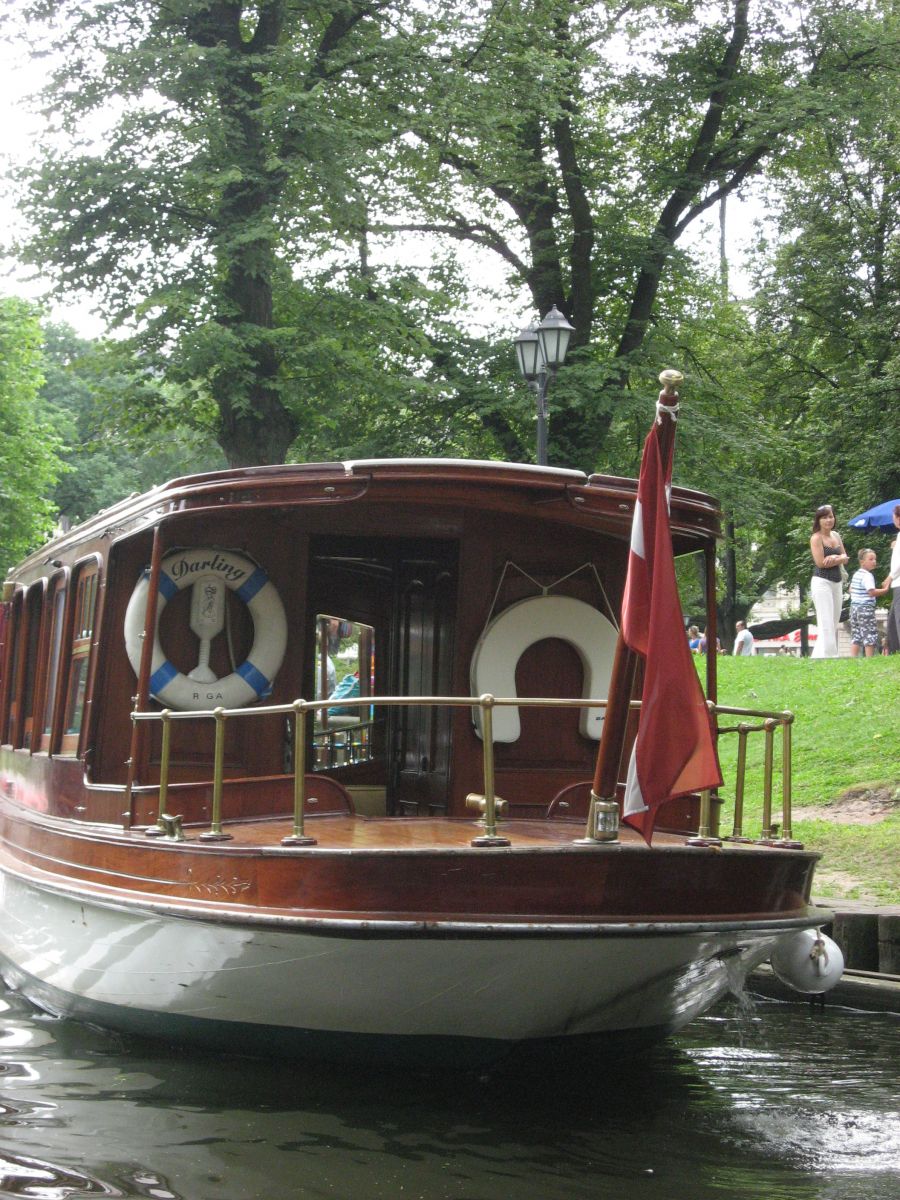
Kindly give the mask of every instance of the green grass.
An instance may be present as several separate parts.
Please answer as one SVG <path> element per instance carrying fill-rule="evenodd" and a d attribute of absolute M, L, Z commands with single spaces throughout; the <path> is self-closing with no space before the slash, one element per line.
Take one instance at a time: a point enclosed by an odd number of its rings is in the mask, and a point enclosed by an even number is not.
<path fill-rule="evenodd" d="M 779 712 L 787 709 L 794 714 L 792 760 L 793 835 L 808 846 L 824 852 L 816 887 L 816 895 L 877 900 L 882 903 L 900 903 L 900 702 L 900 657 L 822 660 L 796 659 L 788 656 L 739 658 L 725 657 L 718 659 L 718 703 Z M 884 789 L 895 798 L 896 811 L 876 824 L 846 823 L 827 819 L 829 804 L 838 812 L 841 795 L 853 788 Z M 750 735 L 743 833 L 758 837 L 761 825 L 763 734 Z M 722 832 L 731 832 L 736 736 L 720 738 L 720 757 L 725 778 Z M 781 735 L 777 730 L 772 818 L 781 820 L 780 762 Z M 719 724 L 733 724 L 738 720 L 721 716 Z M 804 815 L 804 809 L 822 809 L 827 812 Z M 703 660 L 697 660 L 703 678 Z"/>

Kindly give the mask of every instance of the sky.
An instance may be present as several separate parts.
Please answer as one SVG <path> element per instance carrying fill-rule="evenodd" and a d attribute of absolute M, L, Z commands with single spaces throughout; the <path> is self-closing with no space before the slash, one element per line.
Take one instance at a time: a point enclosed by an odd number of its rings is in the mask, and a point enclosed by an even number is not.
<path fill-rule="evenodd" d="M 6 253 L 9 242 L 25 228 L 25 222 L 10 193 L 9 171 L 14 165 L 27 161 L 34 141 L 41 127 L 41 117 L 31 112 L 27 97 L 41 85 L 42 71 L 28 59 L 21 46 L 12 45 L 0 40 L 0 153 L 0 295 L 17 296 L 28 299 L 41 300 L 48 286 L 46 279 L 30 279 L 31 269 L 22 266 Z M 98 337 L 104 330 L 104 323 L 92 313 L 88 300 L 77 300 L 66 303 L 55 300 L 46 304 L 53 320 L 70 324 L 85 337 Z"/>

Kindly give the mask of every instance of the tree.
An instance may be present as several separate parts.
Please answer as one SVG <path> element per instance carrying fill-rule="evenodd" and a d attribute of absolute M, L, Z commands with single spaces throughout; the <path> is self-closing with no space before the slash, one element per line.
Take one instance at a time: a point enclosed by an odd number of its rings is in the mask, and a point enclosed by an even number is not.
<path fill-rule="evenodd" d="M 551 427 L 551 459 L 591 467 L 619 412 L 629 413 L 628 381 L 650 375 L 644 352 L 649 331 L 662 323 L 674 334 L 685 305 L 672 286 L 680 263 L 679 241 L 694 221 L 764 168 L 791 153 L 853 78 L 893 73 L 896 42 L 884 41 L 882 28 L 837 3 L 624 4 L 537 2 L 446 5 L 422 20 L 418 55 L 403 70 L 416 81 L 397 105 L 401 131 L 380 177 L 403 181 L 404 189 L 394 210 L 418 206 L 419 219 L 382 220 L 378 229 L 437 233 L 494 252 L 517 283 L 528 288 L 539 314 L 556 302 L 575 324 L 576 364 L 561 377 Z"/>
<path fill-rule="evenodd" d="M 529 458 L 525 405 L 487 347 L 479 347 L 480 378 L 471 383 L 466 341 L 449 328 L 460 295 L 451 270 L 435 281 L 429 264 L 411 274 L 391 249 L 394 237 L 416 234 L 495 256 L 510 288 L 527 288 L 540 314 L 557 302 L 576 324 L 575 353 L 554 396 L 551 460 L 593 467 L 614 424 L 634 412 L 629 383 L 656 378 L 645 355 L 651 330 L 675 340 L 694 293 L 675 290 L 692 276 L 679 245 L 693 221 L 756 174 L 793 152 L 851 78 L 893 71 L 896 55 L 877 25 L 837 0 L 626 3 L 618 7 L 602 0 L 436 0 L 411 7 L 396 0 L 327 0 L 299 7 L 282 0 L 135 0 L 125 21 L 116 3 L 85 6 L 73 0 L 31 0 L 31 18 L 56 14 L 66 57 L 47 94 L 72 138 L 91 114 L 107 113 L 112 127 L 101 143 L 44 151 L 44 165 L 29 176 L 28 204 L 39 230 L 26 251 L 31 261 L 54 265 L 61 286 L 96 288 L 116 319 L 135 321 L 149 369 L 181 385 L 192 404 L 214 406 L 219 440 L 231 462 L 273 461 L 376 409 L 380 431 L 402 446 L 410 435 L 408 415 L 447 414 L 435 424 L 447 444 L 484 444 L 513 458 Z M 314 303 L 323 293 L 337 304 L 345 296 L 365 334 L 356 343 L 317 324 Z M 311 388 L 309 344 L 327 348 L 337 370 Z M 364 403 L 345 403 L 339 373 L 366 380 Z M 410 337 L 401 300 L 417 287 L 417 336 Z M 314 314 L 311 330 L 290 322 L 298 311 Z M 369 341 L 369 329 L 386 335 L 380 348 Z"/>
<path fill-rule="evenodd" d="M 46 147 L 41 166 L 29 175 L 28 198 L 39 231 L 25 252 L 28 262 L 54 266 L 59 287 L 92 290 L 113 321 L 136 321 L 148 369 L 165 371 L 172 380 L 189 386 L 200 402 L 211 396 L 217 411 L 217 436 L 232 465 L 282 461 L 298 430 L 299 416 L 284 403 L 279 375 L 286 341 L 273 315 L 275 285 L 291 280 L 284 253 L 300 225 L 310 234 L 316 227 L 317 190 L 337 197 L 347 191 L 341 153 L 349 134 L 329 120 L 318 93 L 344 74 L 352 74 L 378 3 L 324 3 L 300 9 L 284 0 L 243 3 L 239 0 L 136 0 L 125 19 L 117 3 L 83 5 L 75 0 L 41 0 L 27 7 L 27 21 L 56 20 L 45 36 L 63 59 L 46 92 L 59 115 L 58 130 L 72 139 L 72 150 Z M 83 131 L 89 116 L 110 123 L 99 143 Z"/>
<path fill-rule="evenodd" d="M 53 504 L 46 498 L 63 469 L 58 454 L 59 446 L 50 429 L 38 414 L 38 394 L 41 383 L 41 333 L 38 310 L 29 303 L 13 298 L 0 298 L 0 459 L 0 569 L 4 572 L 20 557 L 34 548 L 51 531 L 54 515 Z"/>
<path fill-rule="evenodd" d="M 897 421 L 900 386 L 900 142 L 900 89 L 896 76 L 875 79 L 860 76 L 835 109 L 811 133 L 781 183 L 780 238 L 772 250 L 760 256 L 759 288 L 755 304 L 755 375 L 759 382 L 761 411 L 784 430 L 786 450 L 770 476 L 788 499 L 768 521 L 768 547 L 776 577 L 805 585 L 809 576 L 807 544 L 814 508 L 823 503 L 832 503 L 842 523 L 861 509 L 900 494 L 900 428 Z M 881 27 L 889 42 L 900 34 L 897 12 L 889 11 Z"/>

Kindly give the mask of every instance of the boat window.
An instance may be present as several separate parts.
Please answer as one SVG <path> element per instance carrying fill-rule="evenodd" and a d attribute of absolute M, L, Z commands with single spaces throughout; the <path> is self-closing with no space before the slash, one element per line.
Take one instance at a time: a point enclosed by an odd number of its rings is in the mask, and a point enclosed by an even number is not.
<path fill-rule="evenodd" d="M 317 711 L 315 719 L 313 770 L 323 770 L 372 760 L 374 747 L 374 710 L 367 706 L 342 704 L 337 701 L 371 696 L 375 670 L 375 633 L 372 626 L 328 614 L 318 614 L 316 620 L 315 673 L 316 699 L 333 699 L 336 703 Z"/>
<path fill-rule="evenodd" d="M 99 576 L 96 564 L 91 564 L 81 569 L 77 577 L 75 607 L 72 634 L 63 736 L 61 750 L 62 754 L 76 754 L 83 717 Z"/>
<path fill-rule="evenodd" d="M 44 595 L 44 581 L 30 587 L 26 599 L 24 640 L 25 654 L 21 692 L 22 700 L 21 711 L 22 717 L 21 726 L 16 735 L 16 743 L 27 749 L 31 748 L 33 732 L 33 717 L 38 669 L 39 651 Z"/>
<path fill-rule="evenodd" d="M 17 699 L 17 684 L 21 660 L 22 626 L 24 593 L 20 591 L 15 597 L 10 609 L 6 632 L 7 649 L 6 658 L 6 669 L 4 695 L 4 723 L 2 740 L 4 744 L 11 744 L 19 710 Z"/>
<path fill-rule="evenodd" d="M 44 690 L 44 705 L 40 749 L 49 751 L 60 664 L 66 596 L 66 577 L 61 577 L 56 580 L 52 593 L 50 618 L 51 624 L 49 643 L 49 660 L 46 686 Z"/>

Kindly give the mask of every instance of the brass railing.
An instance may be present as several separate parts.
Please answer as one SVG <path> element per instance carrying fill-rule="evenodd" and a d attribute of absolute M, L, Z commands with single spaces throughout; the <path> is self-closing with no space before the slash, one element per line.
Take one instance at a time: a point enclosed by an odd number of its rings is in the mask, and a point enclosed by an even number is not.
<path fill-rule="evenodd" d="M 308 715 L 335 703 L 331 700 L 306 701 L 300 698 L 289 704 L 259 706 L 251 708 L 188 711 L 132 712 L 133 721 L 158 721 L 162 727 L 157 823 L 147 832 L 173 836 L 173 820 L 167 812 L 171 746 L 171 726 L 174 721 L 211 720 L 215 722 L 212 807 L 209 830 L 198 836 L 205 841 L 225 840 L 232 836 L 223 830 L 222 801 L 223 797 L 226 723 L 232 719 L 279 715 L 292 716 L 293 829 L 282 841 L 285 845 L 316 844 L 305 832 L 305 818 Z M 742 833 L 748 736 L 761 731 L 764 735 L 762 834 L 759 840 L 767 844 L 797 845 L 791 842 L 791 728 L 794 718 L 791 712 L 771 712 L 708 704 L 711 714 L 747 717 L 762 723 L 754 725 L 746 721 L 717 729 L 720 736 L 735 733 L 739 736 L 735 774 L 733 831 L 726 841 L 752 841 Z M 467 795 L 466 805 L 482 813 L 484 833 L 471 844 L 487 846 L 509 845 L 509 839 L 497 832 L 498 813 L 506 804 L 496 796 L 493 735 L 493 711 L 495 707 L 605 708 L 608 700 L 517 697 L 495 697 L 489 694 L 478 697 L 451 697 L 441 696 L 341 698 L 344 708 L 374 709 L 392 707 L 466 707 L 480 710 L 483 753 L 482 792 Z M 772 822 L 775 729 L 782 729 L 781 782 L 782 818 L 780 839 Z M 713 818 L 713 795 L 709 790 L 701 792 L 697 844 L 709 844 L 719 841 Z M 311 741 L 314 748 L 325 731 L 313 729 Z M 593 829 L 587 828 L 584 841 L 597 841 Z M 349 729 L 370 728 L 375 723 L 369 720 Z M 632 701 L 632 708 L 640 709 L 640 701 Z"/>
<path fill-rule="evenodd" d="M 335 724 L 336 719 L 331 717 L 327 728 L 316 725 L 312 737 L 313 759 L 313 770 L 317 771 L 369 761 L 373 758 L 373 734 L 377 723 L 374 719 L 364 720 L 355 720 L 351 723 Z"/>
<path fill-rule="evenodd" d="M 732 832 L 726 840 L 735 841 L 751 841 L 743 833 L 743 816 L 748 742 L 750 735 L 762 732 L 764 736 L 762 819 L 761 841 L 781 845 L 792 844 L 792 728 L 795 715 L 789 711 L 769 711 L 718 705 L 710 705 L 711 711 L 718 715 L 745 717 L 759 723 L 752 724 L 747 721 L 739 721 L 735 726 L 718 726 L 718 735 L 736 734 L 738 738 L 737 757 L 735 767 L 734 811 Z M 777 838 L 778 829 L 772 822 L 775 745 L 776 731 L 781 728 L 782 749 L 781 758 L 781 836 Z"/>

